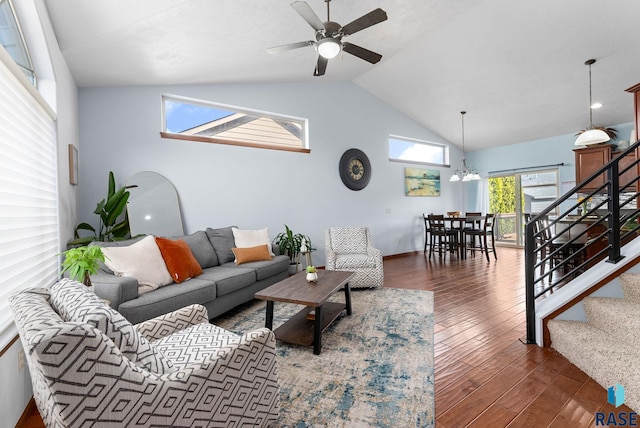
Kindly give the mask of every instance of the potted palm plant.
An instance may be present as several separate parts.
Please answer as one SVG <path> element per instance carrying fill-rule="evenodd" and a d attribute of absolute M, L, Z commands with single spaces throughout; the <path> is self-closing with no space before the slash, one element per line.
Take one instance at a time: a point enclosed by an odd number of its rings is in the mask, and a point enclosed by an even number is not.
<path fill-rule="evenodd" d="M 97 205 L 94 211 L 99 217 L 99 226 L 97 230 L 91 225 L 87 223 L 81 223 L 77 225 L 74 234 L 74 239 L 68 242 L 68 246 L 86 245 L 91 242 L 96 241 L 114 241 L 126 239 L 130 237 L 130 231 L 128 217 L 126 211 L 126 207 L 130 192 L 124 186 L 116 190 L 114 174 L 110 170 L 108 178 L 108 190 L 107 197 L 103 198 Z M 89 231 L 90 235 L 82 237 L 80 235 L 80 231 Z"/>
<path fill-rule="evenodd" d="M 63 273 L 69 271 L 70 278 L 74 279 L 90 287 L 91 284 L 90 274 L 96 274 L 99 267 L 99 263 L 105 261 L 105 257 L 100 246 L 82 246 L 69 249 L 62 253 L 64 259 L 62 263 Z"/>
<path fill-rule="evenodd" d="M 289 267 L 289 273 L 293 274 L 297 273 L 299 265 L 299 260 L 302 247 L 311 249 L 311 241 L 309 237 L 300 233 L 294 234 L 292 230 L 285 224 L 285 232 L 282 232 L 277 235 L 272 242 L 273 245 L 277 245 L 279 248 L 280 254 L 286 255 L 290 258 Z"/>

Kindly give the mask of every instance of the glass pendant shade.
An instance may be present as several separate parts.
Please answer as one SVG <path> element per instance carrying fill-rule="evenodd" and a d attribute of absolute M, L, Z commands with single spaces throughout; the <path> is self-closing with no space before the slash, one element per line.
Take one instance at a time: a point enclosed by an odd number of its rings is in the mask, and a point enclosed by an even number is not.
<path fill-rule="evenodd" d="M 603 131 L 599 129 L 589 129 L 579 135 L 575 142 L 575 145 L 586 145 L 597 144 L 609 141 L 610 137 Z"/>
<path fill-rule="evenodd" d="M 335 57 L 339 54 L 341 49 L 341 45 L 336 39 L 329 37 L 320 40 L 317 44 L 317 50 L 319 55 L 327 59 L 331 59 Z"/>

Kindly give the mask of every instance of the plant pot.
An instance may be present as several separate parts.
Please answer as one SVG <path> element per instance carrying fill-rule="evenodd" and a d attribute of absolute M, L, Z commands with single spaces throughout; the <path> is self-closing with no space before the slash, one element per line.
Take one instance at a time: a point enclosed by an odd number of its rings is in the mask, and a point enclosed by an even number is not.
<path fill-rule="evenodd" d="M 298 265 L 296 264 L 289 264 L 289 266 L 288 271 L 289 275 L 293 275 L 297 273 L 298 267 Z"/>
<path fill-rule="evenodd" d="M 318 277 L 316 272 L 309 272 L 306 274 L 306 278 L 307 282 L 317 282 Z"/>

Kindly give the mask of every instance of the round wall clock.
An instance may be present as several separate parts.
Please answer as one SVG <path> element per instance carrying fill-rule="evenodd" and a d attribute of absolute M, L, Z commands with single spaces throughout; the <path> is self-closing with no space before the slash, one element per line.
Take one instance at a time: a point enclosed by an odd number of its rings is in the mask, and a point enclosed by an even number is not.
<path fill-rule="evenodd" d="M 352 190 L 361 190 L 367 186 L 371 176 L 371 165 L 369 160 L 365 153 L 358 149 L 353 149 L 353 148 L 344 152 L 340 160 L 339 167 L 339 174 L 345 186 Z"/>

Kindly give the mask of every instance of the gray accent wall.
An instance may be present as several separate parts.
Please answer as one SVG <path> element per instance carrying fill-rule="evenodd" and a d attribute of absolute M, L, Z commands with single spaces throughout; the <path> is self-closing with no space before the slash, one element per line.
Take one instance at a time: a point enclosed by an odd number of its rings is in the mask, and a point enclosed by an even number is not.
<path fill-rule="evenodd" d="M 309 235 L 317 251 L 312 255 L 314 265 L 324 265 L 324 230 L 331 226 L 365 225 L 371 229 L 374 244 L 386 255 L 422 250 L 424 230 L 422 213 L 464 210 L 463 186 L 448 182 L 452 170 L 441 167 L 442 186 L 441 197 L 406 197 L 404 191 L 404 168 L 416 165 L 388 161 L 388 138 L 390 134 L 442 143 L 447 142 L 352 83 L 319 83 L 310 84 L 199 85 L 195 86 L 84 88 L 79 89 L 79 114 L 81 150 L 78 220 L 96 224 L 95 205 L 106 194 L 108 171 L 113 170 L 118 185 L 124 184 L 129 176 L 140 171 L 154 171 L 168 178 L 175 185 L 181 207 L 185 233 L 232 225 L 248 229 L 269 228 L 272 239 L 287 224 L 294 232 Z M 185 141 L 161 138 L 161 98 L 163 94 L 178 95 L 309 119 L 310 154 Z M 360 148 L 371 160 L 372 175 L 369 185 L 361 191 L 351 191 L 343 185 L 338 174 L 338 163 L 343 152 L 350 148 Z M 451 162 L 454 166 L 460 163 L 461 151 L 452 145 Z"/>

